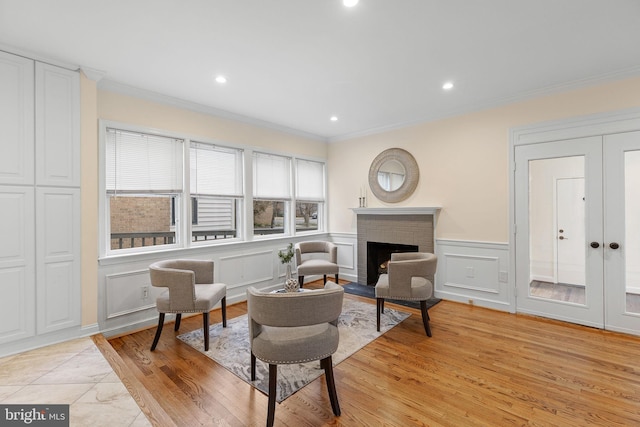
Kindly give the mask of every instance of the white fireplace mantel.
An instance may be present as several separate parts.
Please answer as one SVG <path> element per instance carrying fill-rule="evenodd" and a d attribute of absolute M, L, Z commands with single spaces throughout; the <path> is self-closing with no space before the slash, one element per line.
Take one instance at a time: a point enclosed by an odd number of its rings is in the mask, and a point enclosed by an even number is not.
<path fill-rule="evenodd" d="M 440 207 L 392 207 L 390 208 L 352 208 L 352 211 L 357 215 L 414 215 L 418 214 L 427 215 L 434 215 L 442 208 Z"/>

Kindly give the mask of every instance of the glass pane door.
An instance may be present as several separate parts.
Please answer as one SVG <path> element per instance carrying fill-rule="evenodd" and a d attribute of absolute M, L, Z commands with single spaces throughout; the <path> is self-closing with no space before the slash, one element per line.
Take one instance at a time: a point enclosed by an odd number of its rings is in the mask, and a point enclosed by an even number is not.
<path fill-rule="evenodd" d="M 640 335 L 640 131 L 605 136 L 604 145 L 604 152 L 606 176 L 605 185 L 605 284 L 605 296 L 607 309 L 606 328 Z"/>
<path fill-rule="evenodd" d="M 602 232 L 602 138 L 596 137 L 521 146 L 515 148 L 516 168 L 515 176 L 516 194 L 516 302 L 518 311 L 602 328 L 604 321 L 602 263 L 602 249 L 600 244 L 594 248 L 588 242 L 601 240 Z M 589 262 L 598 258 L 600 262 Z"/>

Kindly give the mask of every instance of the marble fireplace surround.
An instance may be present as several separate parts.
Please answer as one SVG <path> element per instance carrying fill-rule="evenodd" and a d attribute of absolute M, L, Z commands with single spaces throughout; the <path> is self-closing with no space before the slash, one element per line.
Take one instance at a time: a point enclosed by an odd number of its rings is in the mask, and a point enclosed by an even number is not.
<path fill-rule="evenodd" d="M 357 216 L 357 267 L 358 283 L 367 285 L 367 242 L 374 242 L 413 245 L 419 247 L 417 251 L 435 253 L 435 232 L 436 216 L 441 207 L 404 207 L 400 208 L 353 208 L 354 212 Z"/>

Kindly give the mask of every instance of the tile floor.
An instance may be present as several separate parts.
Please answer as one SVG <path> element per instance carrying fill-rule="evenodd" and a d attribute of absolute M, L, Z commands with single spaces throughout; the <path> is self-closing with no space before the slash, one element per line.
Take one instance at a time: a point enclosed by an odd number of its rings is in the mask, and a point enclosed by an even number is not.
<path fill-rule="evenodd" d="M 70 404 L 70 426 L 86 426 L 133 427 L 152 426 L 149 422 L 109 364 L 90 338 L 83 338 L 14 355 L 0 358 L 0 404 Z"/>

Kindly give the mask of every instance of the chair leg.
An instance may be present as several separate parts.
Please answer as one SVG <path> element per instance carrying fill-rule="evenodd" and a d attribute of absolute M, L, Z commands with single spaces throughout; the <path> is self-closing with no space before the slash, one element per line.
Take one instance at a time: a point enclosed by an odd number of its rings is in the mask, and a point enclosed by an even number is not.
<path fill-rule="evenodd" d="M 338 284 L 339 284 L 338 274 L 335 274 L 335 283 Z"/>
<path fill-rule="evenodd" d="M 338 399 L 335 386 L 335 382 L 333 374 L 332 357 L 328 356 L 326 359 L 322 359 L 321 363 L 324 368 L 327 387 L 333 412 L 337 416 L 341 415 Z"/>
<path fill-rule="evenodd" d="M 275 408 L 276 398 L 277 374 L 277 365 L 273 364 L 269 364 L 269 380 L 268 403 L 268 410 L 266 427 L 272 427 L 274 423 Z"/>
<path fill-rule="evenodd" d="M 327 279 L 327 275 L 325 275 L 327 274 L 323 275 L 323 284 L 326 285 Z"/>
<path fill-rule="evenodd" d="M 209 312 L 207 311 L 203 313 L 203 323 L 204 345 L 204 350 L 207 351 L 209 350 Z"/>
<path fill-rule="evenodd" d="M 181 321 L 181 313 L 177 313 L 176 316 L 174 328 L 174 331 L 178 331 L 180 327 Z"/>
<path fill-rule="evenodd" d="M 154 351 L 158 343 L 159 339 L 160 338 L 163 326 L 165 317 L 165 313 L 159 313 L 159 317 L 158 324 L 155 336 L 151 347 L 151 351 Z"/>
<path fill-rule="evenodd" d="M 380 331 L 381 315 L 382 308 L 384 299 L 382 298 L 376 298 L 376 319 L 377 329 L 378 333 Z"/>
<path fill-rule="evenodd" d="M 298 276 L 298 281 L 300 288 L 302 288 L 304 283 L 304 276 Z"/>
<path fill-rule="evenodd" d="M 255 381 L 256 377 L 256 358 L 254 354 L 252 352 L 251 355 L 251 364 L 250 369 L 251 381 Z"/>
<path fill-rule="evenodd" d="M 226 297 L 227 296 L 223 297 L 221 301 L 222 321 L 223 327 L 227 327 L 226 304 Z"/>
<path fill-rule="evenodd" d="M 432 337 L 432 335 L 429 323 L 430 318 L 427 309 L 427 302 L 425 301 L 420 301 L 421 310 L 422 314 L 422 318 L 425 331 L 428 337 Z"/>

